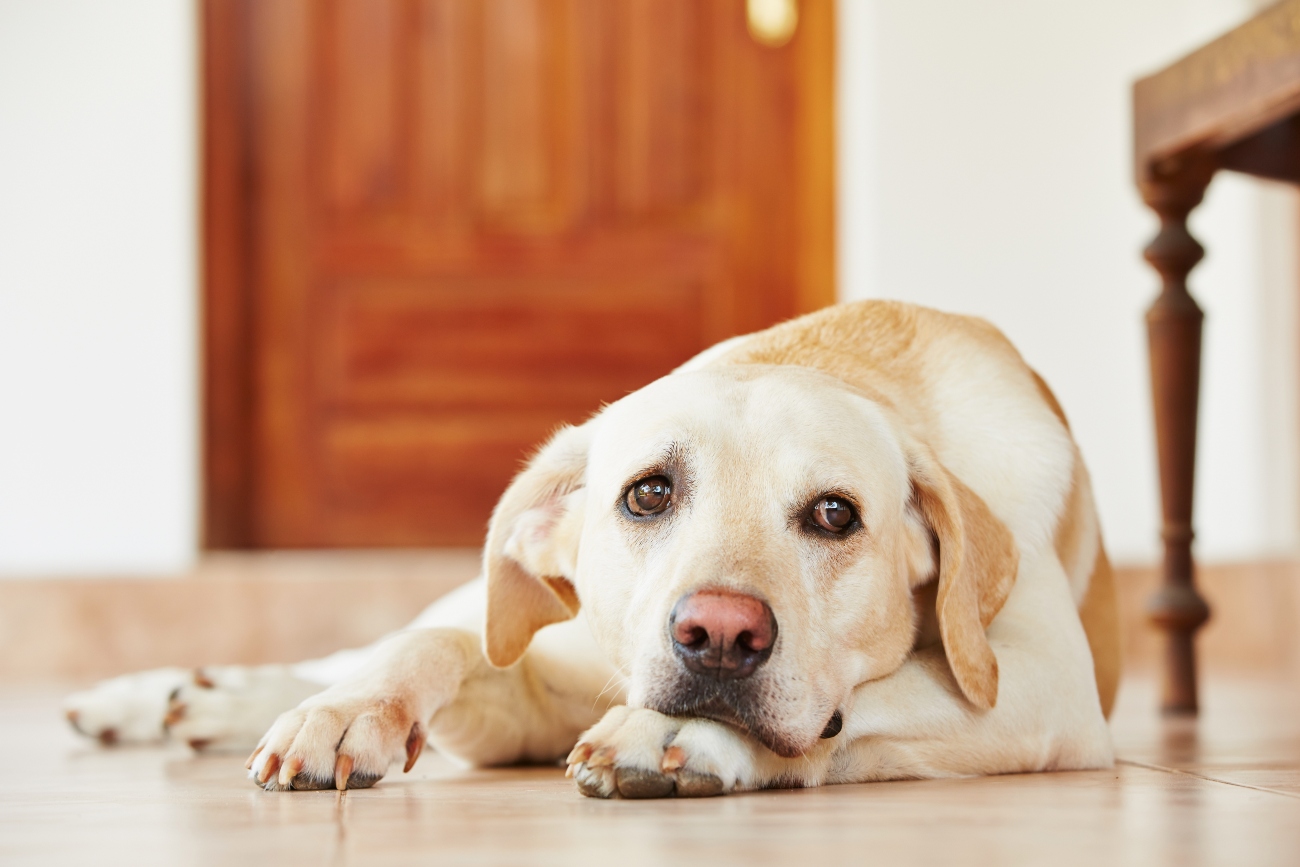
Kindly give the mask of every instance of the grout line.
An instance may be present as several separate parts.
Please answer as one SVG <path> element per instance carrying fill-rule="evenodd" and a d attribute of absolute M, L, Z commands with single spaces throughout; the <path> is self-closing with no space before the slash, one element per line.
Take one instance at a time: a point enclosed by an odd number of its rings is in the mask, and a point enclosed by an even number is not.
<path fill-rule="evenodd" d="M 1152 764 L 1126 759 L 1116 759 L 1116 764 L 1127 765 L 1158 771 L 1188 776 L 1205 781 L 1212 782 L 1295 799 L 1300 799 L 1300 794 L 1289 792 L 1267 787 L 1253 785 L 1221 779 L 1192 771 Z"/>

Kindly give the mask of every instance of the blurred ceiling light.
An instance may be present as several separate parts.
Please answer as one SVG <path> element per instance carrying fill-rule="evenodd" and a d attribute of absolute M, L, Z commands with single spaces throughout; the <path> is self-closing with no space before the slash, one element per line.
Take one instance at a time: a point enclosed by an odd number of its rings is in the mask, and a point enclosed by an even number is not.
<path fill-rule="evenodd" d="M 798 11 L 797 0 L 747 0 L 747 24 L 752 37 L 758 42 L 769 47 L 779 47 L 786 44 L 794 35 L 798 22 Z"/>

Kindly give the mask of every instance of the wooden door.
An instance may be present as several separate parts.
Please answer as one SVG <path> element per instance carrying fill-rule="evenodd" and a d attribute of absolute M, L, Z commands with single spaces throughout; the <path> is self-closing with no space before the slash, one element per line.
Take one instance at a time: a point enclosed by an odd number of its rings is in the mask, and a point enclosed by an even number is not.
<path fill-rule="evenodd" d="M 761 45 L 747 32 L 745 0 L 207 0 L 204 7 L 205 144 L 206 526 L 209 547 L 479 545 L 492 505 L 527 454 L 561 421 L 579 422 L 599 406 L 649 382 L 712 343 L 833 301 L 832 0 L 803 0 L 794 39 L 780 48 Z"/>

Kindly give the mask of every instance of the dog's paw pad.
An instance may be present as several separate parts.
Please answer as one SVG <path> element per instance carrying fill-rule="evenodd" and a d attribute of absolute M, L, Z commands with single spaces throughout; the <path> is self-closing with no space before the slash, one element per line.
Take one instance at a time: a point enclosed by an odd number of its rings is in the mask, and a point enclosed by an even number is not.
<path fill-rule="evenodd" d="M 300 775 L 292 779 L 288 787 L 294 791 L 311 791 L 334 790 L 336 787 L 333 779 L 323 779 L 315 777 L 310 777 L 306 775 Z"/>
<path fill-rule="evenodd" d="M 622 707 L 616 709 L 584 735 L 568 756 L 566 775 L 573 778 L 581 793 L 590 797 L 639 799 L 673 797 L 707 797 L 723 794 L 735 788 L 735 775 L 731 775 L 710 756 L 734 754 L 725 738 L 736 737 L 712 721 L 686 721 L 647 710 Z"/>
<path fill-rule="evenodd" d="M 646 799 L 671 797 L 674 793 L 675 785 L 674 778 L 660 772 L 635 768 L 620 768 L 615 771 L 615 782 L 618 793 L 625 799 Z"/>
<path fill-rule="evenodd" d="M 711 797 L 724 794 L 726 790 L 725 784 L 718 776 L 708 773 L 699 773 L 685 769 L 679 769 L 675 774 L 675 794 L 680 797 Z"/>

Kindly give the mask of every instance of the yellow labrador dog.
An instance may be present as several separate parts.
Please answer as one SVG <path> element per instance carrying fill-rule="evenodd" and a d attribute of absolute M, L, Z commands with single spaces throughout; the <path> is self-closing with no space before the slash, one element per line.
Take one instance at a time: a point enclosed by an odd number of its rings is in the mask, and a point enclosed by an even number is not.
<path fill-rule="evenodd" d="M 1111 766 L 1113 759 L 1106 719 L 1117 685 L 1119 663 L 1114 590 L 1085 466 L 1053 394 L 1000 333 L 983 321 L 888 301 L 835 307 L 715 346 L 671 374 L 553 436 L 512 483 L 495 510 L 488 533 L 483 577 L 438 602 L 407 629 L 367 649 L 299 665 L 153 672 L 116 679 L 68 700 L 70 718 L 86 734 L 140 740 L 171 734 L 220 747 L 259 738 L 248 773 L 268 791 L 373 785 L 397 761 L 409 769 L 426 743 L 478 766 L 564 759 L 581 793 L 598 797 L 700 796 L 774 787 Z"/>

